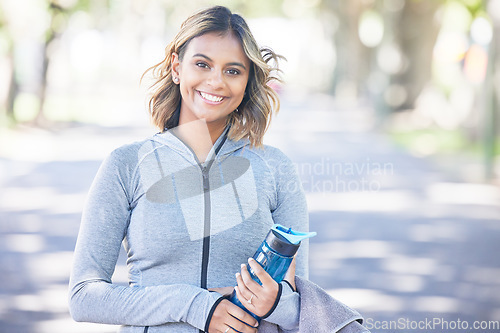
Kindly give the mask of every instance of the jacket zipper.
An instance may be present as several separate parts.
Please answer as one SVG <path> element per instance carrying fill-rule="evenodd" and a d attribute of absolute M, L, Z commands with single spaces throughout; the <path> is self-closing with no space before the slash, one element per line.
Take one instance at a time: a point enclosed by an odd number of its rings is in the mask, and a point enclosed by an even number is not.
<path fill-rule="evenodd" d="M 199 164 L 201 169 L 203 181 L 204 201 L 204 235 L 203 239 L 202 262 L 200 284 L 201 288 L 207 289 L 208 269 L 210 246 L 211 213 L 210 183 L 209 182 L 209 172 L 212 165 L 226 139 L 226 135 L 216 149 L 213 159 L 208 162 L 206 167 Z M 203 333 L 203 331 L 201 330 L 198 332 Z"/>
<path fill-rule="evenodd" d="M 202 258 L 201 276 L 200 283 L 200 288 L 207 289 L 208 270 L 210 247 L 211 216 L 211 202 L 210 193 L 209 172 L 211 167 L 216 159 L 219 152 L 226 140 L 228 134 L 224 134 L 224 136 L 219 144 L 215 149 L 213 158 L 209 161 L 206 166 L 199 164 L 202 174 L 203 181 L 204 199 L 204 226 Z"/>
<path fill-rule="evenodd" d="M 211 200 L 210 195 L 209 172 L 212 163 L 210 161 L 208 165 L 204 167 L 200 165 L 202 173 L 203 182 L 204 200 L 204 223 L 203 242 L 201 276 L 200 285 L 202 289 L 207 289 L 208 267 L 210 244 L 211 215 Z"/>

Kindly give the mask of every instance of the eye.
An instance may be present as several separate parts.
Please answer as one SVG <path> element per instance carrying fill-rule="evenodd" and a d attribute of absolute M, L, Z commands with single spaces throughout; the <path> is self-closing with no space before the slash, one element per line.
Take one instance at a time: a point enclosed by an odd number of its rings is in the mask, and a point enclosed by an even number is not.
<path fill-rule="evenodd" d="M 201 62 L 196 62 L 196 66 L 201 68 L 205 68 L 205 69 L 209 68 L 208 64 L 204 62 L 203 62 L 199 61 Z"/>
<path fill-rule="evenodd" d="M 239 75 L 240 73 L 240 71 L 236 69 L 228 69 L 226 72 L 231 75 Z"/>

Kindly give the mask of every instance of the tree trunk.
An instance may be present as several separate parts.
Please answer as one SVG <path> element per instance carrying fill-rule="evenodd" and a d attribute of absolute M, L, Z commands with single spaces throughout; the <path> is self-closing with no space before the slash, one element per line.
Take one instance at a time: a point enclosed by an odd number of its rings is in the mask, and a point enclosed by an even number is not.
<path fill-rule="evenodd" d="M 17 96 L 19 91 L 19 87 L 16 79 L 15 68 L 15 64 L 12 46 L 9 51 L 8 57 L 9 63 L 9 82 L 7 94 L 5 104 L 6 115 L 9 120 L 15 122 L 14 105 Z"/>
<path fill-rule="evenodd" d="M 358 34 L 358 25 L 360 16 L 364 9 L 363 3 L 358 0 L 343 1 L 343 0 L 324 2 L 322 10 L 332 13 L 338 22 L 337 30 L 334 34 L 334 42 L 337 55 L 337 61 L 331 88 L 331 90 L 335 95 L 346 86 L 351 86 L 355 91 L 357 96 L 369 73 L 369 52 L 361 43 Z M 330 25 L 334 22 L 326 22 L 325 20 L 324 25 Z"/>
<path fill-rule="evenodd" d="M 405 71 L 396 77 L 395 79 L 406 88 L 408 94 L 406 101 L 401 107 L 401 109 L 413 109 L 415 101 L 420 94 L 426 83 L 430 81 L 432 74 L 431 72 L 434 46 L 439 32 L 439 26 L 435 23 L 434 18 L 437 10 L 443 4 L 443 0 L 429 0 L 425 1 L 407 1 L 403 11 L 401 14 L 400 29 L 395 29 L 395 33 L 399 42 L 401 48 L 408 61 L 408 66 Z"/>
<path fill-rule="evenodd" d="M 45 107 L 46 95 L 48 83 L 48 70 L 50 61 L 50 57 L 48 51 L 50 44 L 55 38 L 55 32 L 51 30 L 49 33 L 49 36 L 44 44 L 43 49 L 43 60 L 42 67 L 41 80 L 39 89 L 38 93 L 39 97 L 39 109 L 36 116 L 34 120 L 35 124 L 42 126 L 48 121 L 44 113 Z"/>
<path fill-rule="evenodd" d="M 45 41 L 43 47 L 43 54 L 42 67 L 41 80 L 38 92 L 40 102 L 39 105 L 39 109 L 36 116 L 34 120 L 35 124 L 44 126 L 43 125 L 48 121 L 44 113 L 45 111 L 45 105 L 48 82 L 48 71 L 50 64 L 51 57 L 50 59 L 49 49 L 51 44 L 57 37 L 57 30 L 56 19 L 58 15 L 64 13 L 64 9 L 54 1 L 51 1 L 49 5 L 49 12 L 51 16 L 50 24 L 47 30 Z"/>

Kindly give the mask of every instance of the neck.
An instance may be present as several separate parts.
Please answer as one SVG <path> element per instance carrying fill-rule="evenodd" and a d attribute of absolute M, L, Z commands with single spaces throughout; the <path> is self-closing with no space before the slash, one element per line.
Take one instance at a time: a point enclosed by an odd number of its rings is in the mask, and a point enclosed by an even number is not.
<path fill-rule="evenodd" d="M 208 123 L 203 119 L 199 119 L 191 121 L 182 120 L 182 113 L 179 122 L 179 126 L 173 129 L 176 135 L 187 145 L 193 150 L 196 156 L 201 163 L 205 162 L 208 155 L 213 146 L 224 130 L 226 126 L 214 126 L 215 124 Z"/>

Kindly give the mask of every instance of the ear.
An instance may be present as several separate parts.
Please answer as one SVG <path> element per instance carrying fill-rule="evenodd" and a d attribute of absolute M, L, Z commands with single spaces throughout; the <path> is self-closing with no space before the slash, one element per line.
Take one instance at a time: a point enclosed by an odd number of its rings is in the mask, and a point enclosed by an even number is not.
<path fill-rule="evenodd" d="M 180 73 L 180 65 L 181 65 L 180 61 L 179 56 L 177 53 L 173 52 L 171 56 L 171 64 L 172 76 L 179 77 Z"/>

